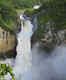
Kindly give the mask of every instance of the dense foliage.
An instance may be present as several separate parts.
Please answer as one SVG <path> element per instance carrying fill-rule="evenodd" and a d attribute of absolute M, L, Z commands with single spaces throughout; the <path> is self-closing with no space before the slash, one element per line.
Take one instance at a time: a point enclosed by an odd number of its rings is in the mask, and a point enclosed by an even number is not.
<path fill-rule="evenodd" d="M 48 23 L 49 22 L 52 27 L 52 23 L 54 23 L 53 27 L 54 25 L 56 29 L 56 32 L 58 30 L 65 29 L 66 27 L 66 0 L 41 0 L 42 5 L 39 10 L 38 10 L 34 13 L 37 14 L 37 16 L 38 20 L 37 18 L 39 25 L 37 26 L 39 26 L 37 30 L 37 34 L 40 34 L 36 37 L 41 38 L 43 36 L 44 32 L 46 25 L 45 27 L 46 23 Z M 39 13 L 40 14 L 38 14 L 38 13 Z"/>
<path fill-rule="evenodd" d="M 44 13 L 44 19 L 46 22 L 50 20 L 52 20 L 56 24 L 56 26 L 61 28 L 66 26 L 66 5 L 65 4 L 66 4 L 66 1 L 64 0 L 62 1 L 62 0 L 50 0 L 50 1 L 43 4 L 43 6 L 40 8 L 42 11 L 40 15 Z M 47 19 L 47 21 L 46 20 Z M 46 18 L 45 17 L 46 17 Z"/>
<path fill-rule="evenodd" d="M 16 19 L 17 15 L 16 10 L 18 9 L 22 9 L 22 10 L 26 8 L 32 8 L 36 1 L 35 0 L 1 0 L 0 3 L 0 26 L 2 27 L 6 27 L 11 30 L 15 30 L 13 29 L 16 24 L 17 20 Z M 37 0 L 38 3 L 39 0 Z"/>
<path fill-rule="evenodd" d="M 17 9 L 30 8 L 34 7 L 33 6 L 33 0 L 12 0 L 13 6 Z"/>
<path fill-rule="evenodd" d="M 10 65 L 4 64 L 0 64 L 0 80 L 5 80 L 5 74 L 6 76 L 8 72 L 9 73 L 11 77 L 11 80 L 15 80 L 15 76 L 12 71 L 12 67 L 8 66 Z"/>
<path fill-rule="evenodd" d="M 16 24 L 16 19 L 17 15 L 16 11 L 13 6 L 12 7 L 11 1 L 5 0 L 1 0 L 0 3 L 0 25 L 1 27 L 5 27 L 11 30 L 13 29 L 13 28 Z"/>

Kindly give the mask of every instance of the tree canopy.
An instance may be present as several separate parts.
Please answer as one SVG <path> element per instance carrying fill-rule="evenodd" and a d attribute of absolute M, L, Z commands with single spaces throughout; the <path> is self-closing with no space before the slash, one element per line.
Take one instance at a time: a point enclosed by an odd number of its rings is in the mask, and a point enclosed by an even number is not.
<path fill-rule="evenodd" d="M 0 25 L 1 27 L 5 27 L 11 29 L 13 28 L 11 27 L 14 27 L 16 23 L 16 18 L 17 14 L 16 11 L 13 6 L 11 1 L 9 0 L 1 0 L 0 3 Z"/>
<path fill-rule="evenodd" d="M 13 6 L 17 9 L 28 8 L 32 8 L 33 6 L 33 2 L 34 4 L 33 0 L 12 0 Z"/>
<path fill-rule="evenodd" d="M 43 3 L 43 4 L 40 9 L 40 15 L 43 15 L 39 18 L 43 19 L 42 18 L 44 19 L 40 21 L 44 21 L 41 23 L 49 22 L 47 21 L 51 20 L 56 24 L 56 28 L 57 27 L 63 28 L 61 27 L 66 27 L 66 0 L 50 0 L 48 1 Z"/>
<path fill-rule="evenodd" d="M 16 14 L 16 9 L 21 9 L 28 8 L 32 8 L 34 3 L 34 1 L 32 0 L 0 0 L 0 26 L 7 27 L 10 29 L 11 29 L 15 26 L 16 22 L 17 12 Z"/>

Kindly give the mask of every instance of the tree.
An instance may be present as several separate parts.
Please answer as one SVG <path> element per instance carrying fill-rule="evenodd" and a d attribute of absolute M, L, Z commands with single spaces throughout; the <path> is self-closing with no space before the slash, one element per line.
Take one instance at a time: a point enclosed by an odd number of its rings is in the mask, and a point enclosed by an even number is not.
<path fill-rule="evenodd" d="M 0 3 L 0 25 L 1 27 L 5 27 L 11 29 L 16 25 L 16 19 L 17 15 L 16 11 L 13 6 L 11 1 L 9 0 L 1 0 Z"/>
<path fill-rule="evenodd" d="M 48 20 L 52 20 L 56 25 L 57 28 L 61 27 L 59 28 L 61 28 L 66 26 L 66 0 L 61 1 L 63 0 L 51 0 L 48 2 L 43 4 L 43 6 L 39 9 L 42 9 L 44 12 L 44 14 L 47 14 L 43 16 L 46 16 L 43 18 L 47 19 L 45 17 L 47 16 L 48 18 Z M 42 15 L 42 12 L 41 13 Z"/>

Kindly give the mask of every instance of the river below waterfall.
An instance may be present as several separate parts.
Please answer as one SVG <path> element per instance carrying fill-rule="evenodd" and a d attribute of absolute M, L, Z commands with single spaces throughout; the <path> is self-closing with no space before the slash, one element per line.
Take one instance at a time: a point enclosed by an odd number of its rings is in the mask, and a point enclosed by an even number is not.
<path fill-rule="evenodd" d="M 40 51 L 40 47 L 39 43 L 36 43 L 34 46 L 32 51 L 33 55 L 31 56 L 33 56 L 32 63 L 33 61 L 33 65 L 32 68 L 33 66 L 32 70 L 33 72 L 31 73 L 33 73 L 32 77 L 33 75 L 33 80 L 66 80 L 66 69 L 65 71 L 66 67 L 66 46 L 59 46 L 55 48 L 53 52 L 49 55 L 47 54 L 50 54 L 45 52 L 41 50 Z"/>

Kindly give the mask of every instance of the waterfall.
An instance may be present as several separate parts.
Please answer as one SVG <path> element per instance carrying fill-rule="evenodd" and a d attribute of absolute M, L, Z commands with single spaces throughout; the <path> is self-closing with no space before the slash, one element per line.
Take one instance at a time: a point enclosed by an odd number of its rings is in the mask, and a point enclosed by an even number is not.
<path fill-rule="evenodd" d="M 66 80 L 66 45 L 56 46 L 56 48 L 52 51 L 51 55 L 49 52 L 47 53 L 42 49 L 40 48 L 40 44 L 38 42 L 33 45 L 32 50 L 31 49 L 31 37 L 33 33 L 32 29 L 34 28 L 33 25 L 32 25 L 30 20 L 23 18 L 21 21 L 21 31 L 17 34 L 17 38 L 18 42 L 17 48 L 16 51 L 17 49 L 17 54 L 16 59 L 7 59 L 4 61 L 0 61 L 1 63 L 10 64 L 10 66 L 13 66 L 13 71 L 15 75 L 16 79 L 14 80 Z M 8 73 L 5 77 L 5 80 L 11 80 L 10 77 L 10 76 Z"/>
<path fill-rule="evenodd" d="M 23 75 L 23 72 L 28 71 L 28 69 L 30 69 L 32 64 L 31 59 L 32 61 L 31 47 L 31 41 L 30 43 L 32 34 L 33 33 L 32 30 L 33 25 L 31 24 L 30 20 L 27 20 L 25 19 L 21 21 L 21 31 L 17 36 L 18 43 L 17 48 L 17 56 L 16 57 L 14 70 L 17 75 L 18 73 L 18 77 L 19 75 Z"/>

